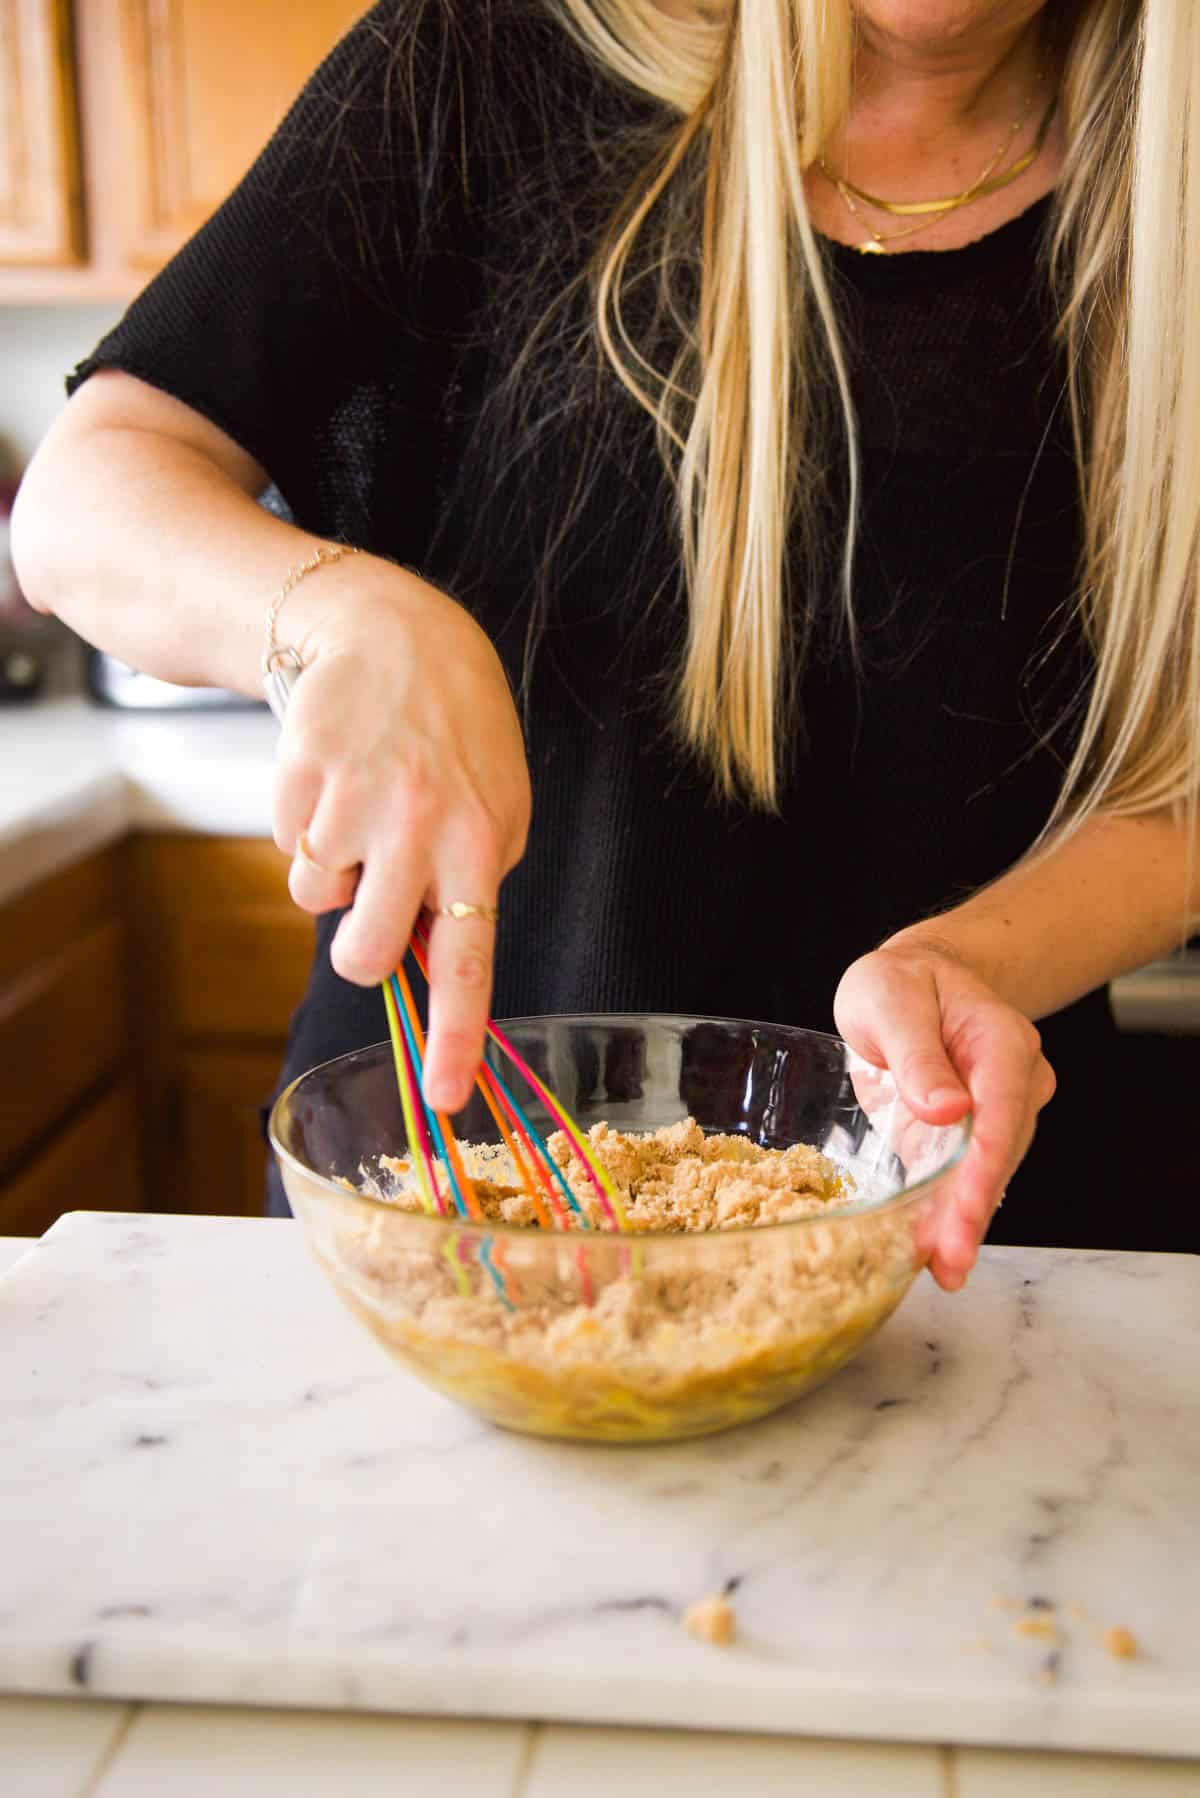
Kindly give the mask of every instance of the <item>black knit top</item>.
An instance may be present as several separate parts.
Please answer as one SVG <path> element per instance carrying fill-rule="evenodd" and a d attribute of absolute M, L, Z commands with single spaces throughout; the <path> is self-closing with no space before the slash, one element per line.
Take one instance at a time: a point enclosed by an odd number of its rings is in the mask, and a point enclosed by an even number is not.
<path fill-rule="evenodd" d="M 419 567 L 473 611 L 524 693 L 535 814 L 527 856 L 503 888 L 494 1013 L 643 1009 L 722 1014 L 832 1028 L 831 997 L 844 966 L 887 934 L 959 899 L 1006 868 L 1038 833 L 1061 779 L 1064 704 L 1086 674 L 1068 610 L 1080 534 L 1078 495 L 1041 259 L 1046 203 L 959 251 L 870 258 L 827 246 L 862 442 L 863 492 L 854 594 L 861 635 L 856 662 L 837 627 L 837 561 L 845 520 L 843 449 L 832 409 L 824 509 L 829 555 L 797 565 L 794 601 L 814 614 L 779 817 L 720 801 L 669 733 L 670 679 L 685 628 L 676 529 L 649 422 L 580 344 L 587 294 L 572 288 L 614 203 L 664 121 L 657 107 L 598 72 L 533 0 L 404 0 L 387 0 L 350 31 L 233 196 L 149 287 L 73 378 L 122 367 L 203 412 L 264 465 L 300 524 Z M 1100 993 L 1043 1027 L 1061 1088 L 992 1236 L 1027 1242 L 1112 1241 L 1098 1169 L 1087 1161 L 1112 1027 Z M 342 983 L 327 964 L 336 915 L 321 921 L 310 988 L 293 1024 L 286 1074 L 387 1034 L 380 996 Z M 514 354 L 544 304 L 568 294 L 512 379 Z M 411 81 L 392 57 L 399 33 L 412 37 Z"/>

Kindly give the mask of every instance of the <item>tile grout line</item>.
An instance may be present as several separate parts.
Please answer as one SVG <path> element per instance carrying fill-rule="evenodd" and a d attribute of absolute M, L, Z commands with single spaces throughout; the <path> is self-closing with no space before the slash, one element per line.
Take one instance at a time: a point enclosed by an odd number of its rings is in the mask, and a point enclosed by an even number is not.
<path fill-rule="evenodd" d="M 512 1787 L 511 1798 L 525 1798 L 529 1788 L 529 1778 L 532 1771 L 539 1739 L 544 1726 L 537 1722 L 527 1722 L 524 1727 L 524 1734 L 521 1751 L 515 1773 Z"/>
<path fill-rule="evenodd" d="M 125 1715 L 118 1723 L 108 1743 L 99 1760 L 80 1788 L 77 1798 L 95 1798 L 101 1782 L 112 1767 L 124 1744 L 137 1717 L 145 1707 L 142 1703 L 131 1703 L 126 1705 Z"/>
<path fill-rule="evenodd" d="M 952 1744 L 938 1745 L 937 1751 L 942 1778 L 941 1782 L 942 1798 L 959 1798 L 959 1785 L 956 1749 Z"/>

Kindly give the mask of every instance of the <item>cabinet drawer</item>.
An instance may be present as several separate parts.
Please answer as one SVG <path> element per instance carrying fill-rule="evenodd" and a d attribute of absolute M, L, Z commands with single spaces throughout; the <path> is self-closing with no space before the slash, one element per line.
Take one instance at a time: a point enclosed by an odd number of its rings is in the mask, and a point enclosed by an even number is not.
<path fill-rule="evenodd" d="M 136 1106 L 130 1084 L 122 1083 L 79 1112 L 29 1164 L 0 1186 L 0 1234 L 40 1236 L 63 1212 L 76 1209 L 134 1211 L 142 1209 Z"/>
<path fill-rule="evenodd" d="M 93 927 L 77 941 L 34 962 L 27 970 L 0 983 L 0 1068 L 3 1072 L 4 1104 L 0 1111 L 0 1170 L 26 1151 L 118 1066 L 125 1047 L 125 1009 L 121 926 L 114 920 Z"/>
<path fill-rule="evenodd" d="M 0 908 L 0 995 L 17 976 L 23 976 L 38 963 L 79 940 L 91 928 L 120 916 L 123 904 L 118 850 L 105 850 L 44 881 Z"/>

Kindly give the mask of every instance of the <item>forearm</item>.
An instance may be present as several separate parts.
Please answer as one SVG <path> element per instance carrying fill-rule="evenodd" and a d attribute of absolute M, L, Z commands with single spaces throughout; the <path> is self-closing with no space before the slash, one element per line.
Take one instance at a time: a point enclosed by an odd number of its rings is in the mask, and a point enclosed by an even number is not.
<path fill-rule="evenodd" d="M 1164 818 L 1114 819 L 1100 815 L 1086 822 L 1076 833 L 1015 868 L 959 906 L 898 932 L 885 946 L 923 943 L 944 949 L 977 972 L 1003 999 L 1032 1019 L 1045 1016 L 1117 976 L 1175 948 L 1194 928 L 1198 908 L 1196 852 L 1182 826 Z"/>
<path fill-rule="evenodd" d="M 315 539 L 266 512 L 255 499 L 266 477 L 216 430 L 164 397 L 133 392 L 133 418 L 121 415 L 126 390 L 92 395 L 90 382 L 74 400 L 33 460 L 18 500 L 12 531 L 16 569 L 32 604 L 59 617 L 89 641 L 150 674 L 190 684 L 217 684 L 248 693 L 261 693 L 259 666 L 267 604 L 289 568 L 309 554 Z M 286 630 L 296 628 L 310 597 L 297 591 Z M 144 398 L 153 427 L 138 422 L 135 410 Z M 338 571 L 321 570 L 322 582 Z"/>

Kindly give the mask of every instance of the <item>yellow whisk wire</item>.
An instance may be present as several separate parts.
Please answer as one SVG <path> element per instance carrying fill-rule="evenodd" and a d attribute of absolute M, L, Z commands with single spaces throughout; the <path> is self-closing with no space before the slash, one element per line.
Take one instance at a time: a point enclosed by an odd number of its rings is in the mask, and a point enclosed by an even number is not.
<path fill-rule="evenodd" d="M 384 1000 L 392 1046 L 406 1134 L 417 1175 L 422 1202 L 427 1213 L 432 1214 L 441 1209 L 418 1124 L 412 1089 L 411 1071 L 393 996 L 386 981 L 383 987 Z"/>

